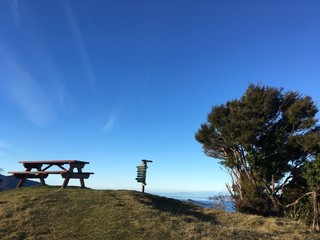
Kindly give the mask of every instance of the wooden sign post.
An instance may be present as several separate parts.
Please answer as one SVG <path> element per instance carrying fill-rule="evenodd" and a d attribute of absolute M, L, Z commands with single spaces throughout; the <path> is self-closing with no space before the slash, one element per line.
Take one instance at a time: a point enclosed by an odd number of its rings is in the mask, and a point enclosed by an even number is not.
<path fill-rule="evenodd" d="M 136 177 L 137 182 L 143 183 L 142 184 L 142 193 L 146 192 L 145 191 L 146 179 L 147 166 L 147 163 L 150 162 L 150 163 L 154 161 L 148 160 L 143 159 L 141 164 L 137 166 L 137 179 Z"/>

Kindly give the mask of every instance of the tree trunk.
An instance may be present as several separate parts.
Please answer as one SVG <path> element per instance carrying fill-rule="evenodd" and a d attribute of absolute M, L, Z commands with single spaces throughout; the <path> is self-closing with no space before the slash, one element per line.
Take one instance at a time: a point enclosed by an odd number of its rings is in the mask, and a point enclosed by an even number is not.
<path fill-rule="evenodd" d="M 313 230 L 318 231 L 320 230 L 319 217 L 318 200 L 318 194 L 316 190 L 314 190 L 313 193 L 312 197 L 313 207 Z"/>

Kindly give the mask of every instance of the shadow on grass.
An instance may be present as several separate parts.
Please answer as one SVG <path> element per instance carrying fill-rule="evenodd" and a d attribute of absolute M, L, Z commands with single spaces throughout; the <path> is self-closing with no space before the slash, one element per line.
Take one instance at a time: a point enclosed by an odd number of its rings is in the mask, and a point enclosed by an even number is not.
<path fill-rule="evenodd" d="M 185 221 L 193 221 L 193 219 L 204 222 L 209 222 L 215 224 L 219 223 L 213 213 L 204 213 L 201 208 L 201 207 L 174 199 L 159 196 L 150 194 L 140 194 L 140 193 L 136 195 L 138 201 L 139 201 L 143 204 L 150 206 L 158 210 L 177 216 L 184 217 Z"/>

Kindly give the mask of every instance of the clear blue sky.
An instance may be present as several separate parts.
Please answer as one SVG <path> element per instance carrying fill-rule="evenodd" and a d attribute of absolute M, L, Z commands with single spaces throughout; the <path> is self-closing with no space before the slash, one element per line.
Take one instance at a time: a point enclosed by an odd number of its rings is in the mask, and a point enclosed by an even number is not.
<path fill-rule="evenodd" d="M 182 1 L 167 1 L 37 0 L 1 0 L 0 8 L 0 167 L 4 169 L 3 173 L 13 170 L 23 170 L 19 160 L 60 159 L 74 159 L 90 161 L 86 170 L 96 172 L 86 183 L 91 188 L 140 189 L 140 185 L 135 181 L 136 167 L 144 158 L 155 160 L 148 169 L 147 190 L 162 191 L 222 191 L 229 180 L 228 175 L 221 170 L 217 160 L 205 156 L 199 143 L 195 141 L 194 135 L 213 106 L 241 96 L 251 82 L 298 91 L 313 98 L 319 107 L 320 100 L 320 1 Z M 59 185 L 62 181 L 61 177 L 48 177 L 48 183 Z"/>

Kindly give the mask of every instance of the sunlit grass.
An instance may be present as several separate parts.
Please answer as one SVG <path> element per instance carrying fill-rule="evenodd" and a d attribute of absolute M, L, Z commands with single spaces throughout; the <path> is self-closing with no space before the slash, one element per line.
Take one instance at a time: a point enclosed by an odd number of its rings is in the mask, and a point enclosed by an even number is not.
<path fill-rule="evenodd" d="M 0 193 L 0 233 L 1 239 L 269 239 L 320 239 L 320 235 L 313 233 L 301 223 L 295 222 L 280 218 L 266 218 L 258 216 L 229 213 L 217 210 L 203 209 L 188 203 L 184 203 L 176 200 L 132 191 L 94 190 L 73 188 L 61 189 L 54 187 L 31 187 L 8 191 Z"/>

